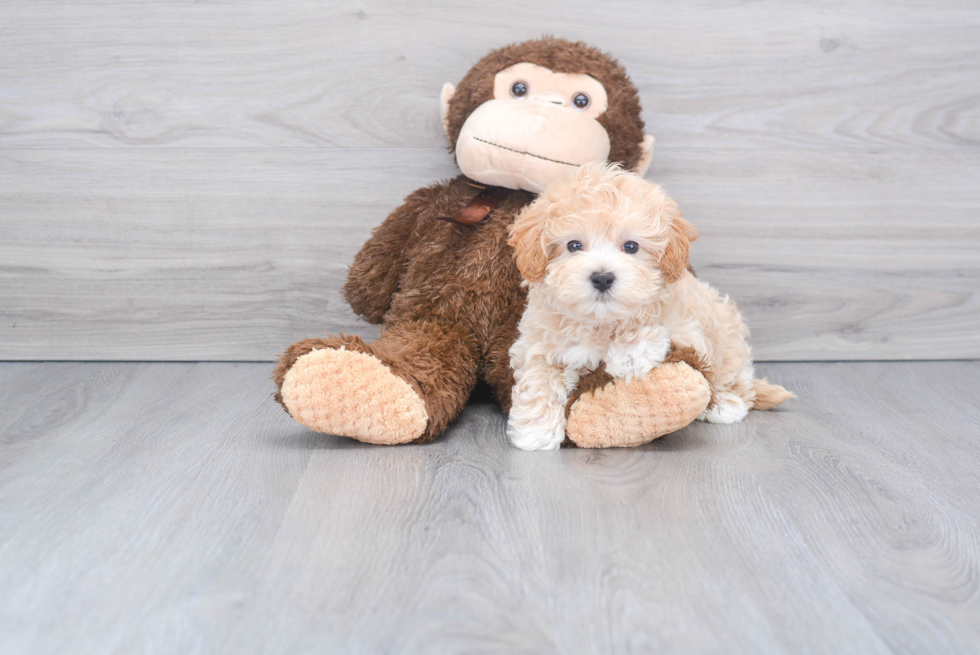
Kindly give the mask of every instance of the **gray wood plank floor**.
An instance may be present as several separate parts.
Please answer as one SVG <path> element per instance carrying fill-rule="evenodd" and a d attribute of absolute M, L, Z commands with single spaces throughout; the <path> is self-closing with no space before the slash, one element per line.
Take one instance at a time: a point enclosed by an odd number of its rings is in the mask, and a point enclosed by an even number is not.
<path fill-rule="evenodd" d="M 488 49 L 547 33 L 590 42 L 618 56 L 640 89 L 648 129 L 658 139 L 649 178 L 665 184 L 703 234 L 692 256 L 701 275 L 738 300 L 753 328 L 761 360 L 924 359 L 980 358 L 980 51 L 980 3 L 955 0 L 836 2 L 809 0 L 778 3 L 555 0 L 474 2 L 255 0 L 238 3 L 128 0 L 0 2 L 0 359 L 269 360 L 294 340 L 340 330 L 368 335 L 337 294 L 347 265 L 370 232 L 410 191 L 457 172 L 440 127 L 437 98 L 443 82 L 456 82 Z"/>
<path fill-rule="evenodd" d="M 491 404 L 473 402 L 445 436 L 432 445 L 381 448 L 305 431 L 272 403 L 268 364 L 5 363 L 0 372 L 0 653 L 508 652 L 980 653 L 980 407 L 980 366 L 976 362 L 800 363 L 763 365 L 762 372 L 799 393 L 801 399 L 735 426 L 695 425 L 639 449 L 525 454 L 506 447 L 501 413 Z"/>

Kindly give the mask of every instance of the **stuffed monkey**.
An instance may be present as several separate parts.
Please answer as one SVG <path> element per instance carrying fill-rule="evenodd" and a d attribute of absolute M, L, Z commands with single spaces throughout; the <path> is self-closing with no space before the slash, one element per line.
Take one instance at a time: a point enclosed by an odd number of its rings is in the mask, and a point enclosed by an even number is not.
<path fill-rule="evenodd" d="M 654 138 L 645 134 L 637 91 L 618 62 L 588 45 L 547 37 L 492 51 L 478 62 L 455 88 L 447 83 L 441 93 L 441 120 L 463 175 L 413 192 L 375 231 L 354 259 L 342 292 L 354 311 L 367 321 L 384 326 L 378 339 L 369 343 L 354 335 L 307 339 L 288 347 L 274 372 L 278 400 L 295 420 L 311 429 L 375 444 L 423 443 L 435 439 L 461 411 L 479 379 L 488 382 L 505 412 L 509 411 L 513 381 L 508 351 L 515 339 L 526 296 L 508 241 L 508 229 L 517 215 L 553 178 L 590 161 L 607 160 L 644 174 L 651 159 Z M 710 396 L 706 379 L 680 355 L 630 384 L 614 380 L 601 369 L 583 377 L 568 403 L 567 441 L 583 447 L 636 446 L 685 426 L 706 409 Z"/>

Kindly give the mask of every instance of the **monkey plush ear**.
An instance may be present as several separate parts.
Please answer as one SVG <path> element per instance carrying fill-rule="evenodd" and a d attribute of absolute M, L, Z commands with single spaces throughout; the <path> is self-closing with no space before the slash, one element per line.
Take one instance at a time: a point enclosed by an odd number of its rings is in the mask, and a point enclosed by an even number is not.
<path fill-rule="evenodd" d="M 455 95 L 455 87 L 453 84 L 446 82 L 442 88 L 440 96 L 440 115 L 447 137 L 449 136 L 448 116 L 450 99 Z"/>
<path fill-rule="evenodd" d="M 534 283 L 540 281 L 544 277 L 548 263 L 548 259 L 543 238 L 546 219 L 546 215 L 541 203 L 535 202 L 525 208 L 512 225 L 508 242 L 513 248 L 515 252 L 516 265 L 523 278 L 529 282 Z"/>
<path fill-rule="evenodd" d="M 654 143 L 654 137 L 646 133 L 641 143 L 641 157 L 637 164 L 634 166 L 633 171 L 642 177 L 644 176 L 651 162 Z"/>
<path fill-rule="evenodd" d="M 681 278 L 689 266 L 689 259 L 690 245 L 698 236 L 696 229 L 682 216 L 678 208 L 670 214 L 670 223 L 667 244 L 660 260 L 661 269 L 667 282 L 675 282 Z"/>

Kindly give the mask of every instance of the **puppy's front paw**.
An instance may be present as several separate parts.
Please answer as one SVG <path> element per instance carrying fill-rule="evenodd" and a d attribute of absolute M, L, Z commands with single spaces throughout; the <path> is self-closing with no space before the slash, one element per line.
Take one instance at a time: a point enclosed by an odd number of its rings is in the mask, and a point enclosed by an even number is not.
<path fill-rule="evenodd" d="M 628 381 L 645 376 L 648 372 L 663 362 L 670 348 L 670 339 L 666 329 L 661 328 L 650 338 L 642 338 L 628 344 L 613 344 L 609 348 L 605 362 L 606 371 L 613 377 Z"/>
<path fill-rule="evenodd" d="M 512 444 L 516 447 L 526 451 L 541 450 L 557 450 L 565 438 L 564 432 L 554 428 L 548 429 L 536 428 L 532 426 L 517 426 L 511 421 L 506 430 Z"/>

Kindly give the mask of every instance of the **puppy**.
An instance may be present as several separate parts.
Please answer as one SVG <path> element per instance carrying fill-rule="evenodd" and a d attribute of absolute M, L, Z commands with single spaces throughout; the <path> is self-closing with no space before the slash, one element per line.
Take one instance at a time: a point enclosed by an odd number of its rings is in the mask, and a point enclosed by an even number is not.
<path fill-rule="evenodd" d="M 513 444 L 524 450 L 557 449 L 565 437 L 565 405 L 581 374 L 602 364 L 611 377 L 626 380 L 641 377 L 663 362 L 673 344 L 679 351 L 694 352 L 693 360 L 710 385 L 711 401 L 701 420 L 718 423 L 733 423 L 744 419 L 750 408 L 769 409 L 793 396 L 781 387 L 755 378 L 746 327 L 734 303 L 689 272 L 689 248 L 697 233 L 661 188 L 613 165 L 597 163 L 581 167 L 574 174 L 549 185 L 543 194 L 523 211 L 511 228 L 509 241 L 529 290 L 527 306 L 519 325 L 519 336 L 509 352 L 515 377 L 507 433 Z"/>

